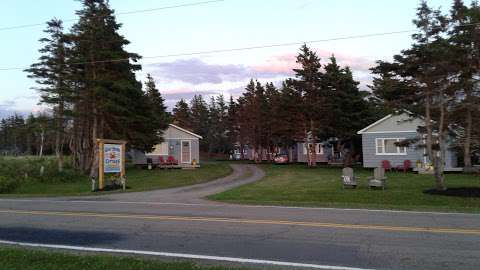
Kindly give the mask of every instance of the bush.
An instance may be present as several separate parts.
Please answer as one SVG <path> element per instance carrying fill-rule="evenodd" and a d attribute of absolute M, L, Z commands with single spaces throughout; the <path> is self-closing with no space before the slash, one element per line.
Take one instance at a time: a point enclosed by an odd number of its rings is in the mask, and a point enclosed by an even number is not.
<path fill-rule="evenodd" d="M 8 193 L 13 191 L 20 186 L 20 180 L 0 175 L 0 193 Z"/>
<path fill-rule="evenodd" d="M 0 159 L 0 175 L 10 179 L 14 179 L 18 182 L 22 181 L 49 183 L 70 182 L 74 182 L 86 179 L 86 177 L 72 169 L 67 158 L 65 164 L 64 171 L 60 173 L 58 171 L 56 159 L 53 157 L 45 157 L 41 158 L 35 157 L 4 157 Z"/>

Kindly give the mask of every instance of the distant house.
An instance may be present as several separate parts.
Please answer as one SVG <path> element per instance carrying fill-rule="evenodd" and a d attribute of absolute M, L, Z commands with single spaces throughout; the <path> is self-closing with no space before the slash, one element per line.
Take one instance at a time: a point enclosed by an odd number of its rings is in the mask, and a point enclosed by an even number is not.
<path fill-rule="evenodd" d="M 305 141 L 297 140 L 292 147 L 276 147 L 271 154 L 267 149 L 263 149 L 261 155 L 261 159 L 267 162 L 269 155 L 273 158 L 273 157 L 278 154 L 288 155 L 290 163 L 308 163 L 307 153 L 308 152 Z M 332 142 L 316 140 L 318 141 L 315 144 L 316 162 L 321 163 L 336 163 L 334 162 L 342 163 L 343 161 L 341 153 L 335 148 L 336 144 L 332 144 Z M 244 159 L 251 160 L 255 160 L 255 155 L 259 155 L 259 159 L 261 154 L 256 152 L 253 148 L 251 148 L 246 144 L 243 149 L 244 153 Z M 238 146 L 234 151 L 233 158 L 237 160 L 241 159 L 241 151 Z"/>
<path fill-rule="evenodd" d="M 424 126 L 424 121 L 418 118 L 413 118 L 406 113 L 396 115 L 390 114 L 374 123 L 357 132 L 362 135 L 363 166 L 369 168 L 380 167 L 383 160 L 388 160 L 393 167 L 402 166 L 405 160 L 410 160 L 411 167 L 414 169 L 418 161 L 424 164 L 429 163 L 425 148 L 418 147 L 418 144 L 413 144 L 407 147 L 397 146 L 396 143 L 403 141 L 407 139 L 421 138 L 422 135 L 417 132 L 419 126 Z M 456 152 L 452 150 L 447 150 L 446 157 L 445 171 L 454 170 L 457 166 L 457 159 Z"/>
<path fill-rule="evenodd" d="M 175 166 L 182 167 L 191 167 L 194 165 L 198 166 L 200 164 L 199 149 L 199 141 L 203 137 L 178 126 L 171 124 L 164 132 L 163 137 L 163 143 L 155 145 L 153 151 L 149 153 L 143 153 L 138 151 L 134 151 L 133 155 L 133 162 L 137 165 L 145 165 L 149 163 L 156 165 L 163 165 L 161 161 L 165 162 L 174 160 Z"/>
<path fill-rule="evenodd" d="M 334 145 L 327 142 L 317 142 L 315 144 L 316 162 L 321 163 L 330 163 L 334 161 L 341 161 L 341 156 L 340 152 L 335 151 Z M 294 148 L 296 158 L 296 162 L 303 163 L 308 163 L 308 154 L 307 156 L 308 151 L 307 144 L 303 142 L 297 142 Z"/>

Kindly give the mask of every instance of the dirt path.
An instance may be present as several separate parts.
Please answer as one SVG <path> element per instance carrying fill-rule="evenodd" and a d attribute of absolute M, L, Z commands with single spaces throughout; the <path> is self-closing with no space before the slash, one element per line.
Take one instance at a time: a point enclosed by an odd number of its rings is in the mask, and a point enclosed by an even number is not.
<path fill-rule="evenodd" d="M 99 197 L 95 197 L 96 200 L 100 199 L 105 200 L 131 201 L 140 202 L 161 202 L 184 203 L 204 203 L 209 202 L 203 198 L 207 196 L 222 192 L 238 186 L 254 182 L 263 178 L 265 174 L 261 169 L 254 165 L 244 164 L 230 164 L 233 170 L 232 174 L 222 178 L 197 185 L 150 191 L 112 194 Z"/>

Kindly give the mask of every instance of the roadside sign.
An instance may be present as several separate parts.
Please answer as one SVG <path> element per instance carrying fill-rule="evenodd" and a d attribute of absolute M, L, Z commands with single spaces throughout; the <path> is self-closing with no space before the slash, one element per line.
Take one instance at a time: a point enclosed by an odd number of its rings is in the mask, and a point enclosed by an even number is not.
<path fill-rule="evenodd" d="M 104 144 L 104 173 L 121 173 L 122 169 L 121 167 L 122 163 L 122 145 L 120 144 Z"/>
<path fill-rule="evenodd" d="M 104 188 L 104 173 L 119 174 L 122 183 L 125 190 L 125 149 L 126 141 L 116 140 L 101 139 L 97 139 L 98 153 L 98 160 L 99 164 L 98 169 L 99 176 L 98 177 L 98 189 L 101 190 Z"/>

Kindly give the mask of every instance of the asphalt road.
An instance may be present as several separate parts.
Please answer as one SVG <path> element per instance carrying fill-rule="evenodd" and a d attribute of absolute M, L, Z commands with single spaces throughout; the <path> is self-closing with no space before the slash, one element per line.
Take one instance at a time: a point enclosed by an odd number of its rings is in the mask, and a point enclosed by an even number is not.
<path fill-rule="evenodd" d="M 236 166 L 233 176 L 224 178 L 209 184 L 167 191 L 149 192 L 147 197 L 132 193 L 105 197 L 37 199 L 0 199 L 0 240 L 21 242 L 66 245 L 86 247 L 163 252 L 278 261 L 296 263 L 314 264 L 325 269 L 342 269 L 333 267 L 352 267 L 364 269 L 480 269 L 480 215 L 468 214 L 450 214 L 392 211 L 377 211 L 345 209 L 277 207 L 227 205 L 204 201 L 199 196 L 247 182 L 258 180 L 262 173 L 253 166 Z M 288 270 L 294 267 L 284 266 Z M 164 196 L 159 198 L 155 194 Z"/>

